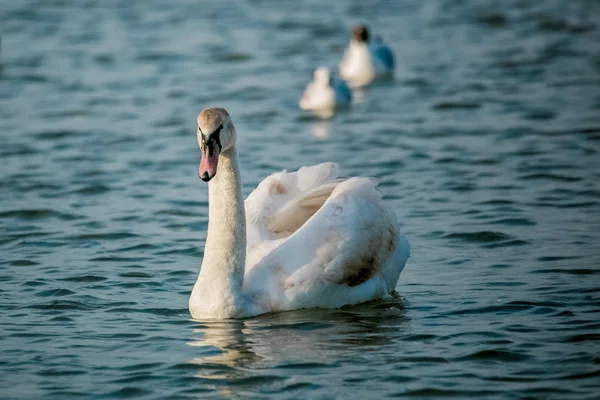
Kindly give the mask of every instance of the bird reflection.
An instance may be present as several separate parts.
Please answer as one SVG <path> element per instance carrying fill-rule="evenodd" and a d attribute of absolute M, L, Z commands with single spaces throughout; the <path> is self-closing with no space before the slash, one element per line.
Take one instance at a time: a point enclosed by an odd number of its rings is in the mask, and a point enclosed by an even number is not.
<path fill-rule="evenodd" d="M 310 113 L 311 114 L 319 119 L 326 120 L 331 119 L 335 114 L 335 109 L 331 108 L 333 109 L 327 109 L 311 110 Z"/>
<path fill-rule="evenodd" d="M 368 89 L 366 88 L 359 88 L 353 90 L 353 105 L 357 105 L 361 104 L 365 102 L 367 97 L 367 93 Z"/>
<path fill-rule="evenodd" d="M 297 363 L 321 363 L 328 364 L 346 356 L 350 352 L 357 354 L 369 347 L 390 345 L 401 333 L 403 324 L 406 322 L 404 300 L 398 297 L 334 310 L 302 310 L 264 315 L 244 320 L 214 320 L 200 321 L 194 330 L 194 339 L 187 344 L 199 349 L 190 362 L 207 368 L 198 368 L 198 377 L 213 379 L 221 378 L 228 379 L 246 378 L 254 375 L 251 369 L 261 369 Z"/>
<path fill-rule="evenodd" d="M 320 120 L 315 123 L 312 127 L 312 136 L 316 138 L 322 139 L 326 139 L 330 137 L 331 135 L 331 121 L 327 120 Z"/>
<path fill-rule="evenodd" d="M 193 329 L 197 336 L 197 338 L 187 344 L 191 346 L 206 348 L 208 345 L 219 350 L 217 351 L 209 351 L 208 354 L 198 356 L 193 358 L 190 362 L 195 364 L 212 363 L 225 365 L 231 367 L 242 366 L 246 363 L 252 363 L 261 359 L 251 350 L 251 346 L 247 341 L 247 337 L 244 332 L 247 321 L 243 320 L 214 320 L 203 322 L 201 328 Z"/>

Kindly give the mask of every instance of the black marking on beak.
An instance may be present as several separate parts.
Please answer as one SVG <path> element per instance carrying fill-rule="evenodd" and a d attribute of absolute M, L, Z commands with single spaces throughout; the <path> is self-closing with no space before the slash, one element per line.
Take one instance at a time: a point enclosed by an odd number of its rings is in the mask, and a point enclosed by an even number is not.
<path fill-rule="evenodd" d="M 202 142 L 202 152 L 205 153 L 207 152 L 208 156 L 212 157 L 215 150 L 215 146 L 219 146 L 218 147 L 220 153 L 222 149 L 222 146 L 220 140 L 220 133 L 223 128 L 223 123 L 217 129 L 207 136 L 204 135 L 201 130 L 200 127 L 198 128 L 201 134 Z"/>

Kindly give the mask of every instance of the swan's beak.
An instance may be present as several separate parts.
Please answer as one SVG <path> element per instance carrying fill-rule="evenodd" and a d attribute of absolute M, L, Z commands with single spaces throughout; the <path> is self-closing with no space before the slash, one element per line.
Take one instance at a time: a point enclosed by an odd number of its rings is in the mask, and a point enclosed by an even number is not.
<path fill-rule="evenodd" d="M 201 179 L 206 182 L 210 181 L 215 175 L 217 171 L 218 162 L 219 158 L 220 150 L 218 146 L 204 145 L 202 151 L 202 156 L 198 174 Z"/>

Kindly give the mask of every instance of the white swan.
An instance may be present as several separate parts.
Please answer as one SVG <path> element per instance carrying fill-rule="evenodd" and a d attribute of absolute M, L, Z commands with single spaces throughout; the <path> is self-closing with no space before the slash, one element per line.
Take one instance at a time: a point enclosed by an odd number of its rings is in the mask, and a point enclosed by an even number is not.
<path fill-rule="evenodd" d="M 355 27 L 352 31 L 352 38 L 339 65 L 340 76 L 347 81 L 354 88 L 362 87 L 379 78 L 391 76 L 395 67 L 395 61 L 394 56 L 390 48 L 386 46 L 380 36 L 376 36 L 374 40 L 370 40 L 370 34 L 368 28 L 363 25 Z"/>
<path fill-rule="evenodd" d="M 341 178 L 336 164 L 328 163 L 302 168 L 294 173 L 280 172 L 267 177 L 248 197 L 244 205 L 236 145 L 236 131 L 228 112 L 220 107 L 202 110 L 198 117 L 198 141 L 202 151 L 199 175 L 203 181 L 209 181 L 209 224 L 201 270 L 189 300 L 189 308 L 193 318 L 240 318 L 271 312 L 315 307 L 334 308 L 384 297 L 393 291 L 410 252 L 407 240 L 399 234 L 396 217 L 384 202 L 372 179 L 364 178 Z"/>
<path fill-rule="evenodd" d="M 343 80 L 332 77 L 328 68 L 324 67 L 318 67 L 314 73 L 314 79 L 307 86 L 299 103 L 300 108 L 307 111 L 330 110 L 349 105 L 352 99 L 352 93 L 346 82 Z"/>

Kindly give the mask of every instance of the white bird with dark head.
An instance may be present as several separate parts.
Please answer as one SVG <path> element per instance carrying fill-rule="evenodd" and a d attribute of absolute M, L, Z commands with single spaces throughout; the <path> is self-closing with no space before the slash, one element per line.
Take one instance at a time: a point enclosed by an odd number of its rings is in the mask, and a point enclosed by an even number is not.
<path fill-rule="evenodd" d="M 400 274 L 410 254 L 408 242 L 399 232 L 396 216 L 383 200 L 374 180 L 367 178 L 341 178 L 336 164 L 328 163 L 307 167 L 291 173 L 285 171 L 273 174 L 262 181 L 244 202 L 238 161 L 235 128 L 227 111 L 221 107 L 202 110 L 198 117 L 198 142 L 203 153 L 198 176 L 209 183 L 209 224 L 201 269 L 189 301 L 190 312 L 194 318 L 240 318 L 271 312 L 317 307 L 334 308 L 389 296 L 394 291 Z"/>
<path fill-rule="evenodd" d="M 376 36 L 372 40 L 370 30 L 364 25 L 360 25 L 352 28 L 352 37 L 349 45 L 339 65 L 340 76 L 348 82 L 351 87 L 356 88 L 366 86 L 374 80 L 381 78 L 391 77 L 395 68 L 395 61 L 394 56 L 390 48 L 385 44 L 380 36 Z"/>

